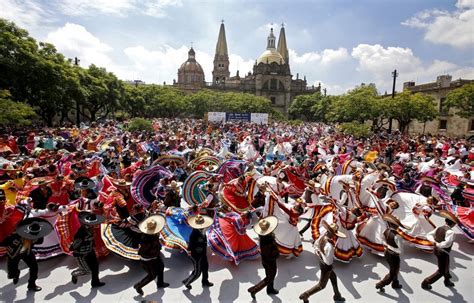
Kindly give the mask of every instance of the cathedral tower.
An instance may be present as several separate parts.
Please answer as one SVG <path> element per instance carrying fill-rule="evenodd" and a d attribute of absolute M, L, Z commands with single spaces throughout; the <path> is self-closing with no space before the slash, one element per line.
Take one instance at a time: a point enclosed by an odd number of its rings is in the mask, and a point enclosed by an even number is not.
<path fill-rule="evenodd" d="M 214 68 L 212 72 L 213 78 L 213 84 L 222 83 L 229 79 L 230 75 L 229 68 L 229 61 L 227 45 L 225 33 L 224 23 L 222 21 L 220 28 L 218 39 L 216 47 L 215 55 L 213 63 L 214 63 Z"/>
<path fill-rule="evenodd" d="M 279 36 L 278 45 L 277 51 L 280 53 L 283 58 L 285 62 L 285 63 L 289 65 L 289 55 L 287 45 L 285 32 L 284 25 L 283 23 L 282 25 Z"/>

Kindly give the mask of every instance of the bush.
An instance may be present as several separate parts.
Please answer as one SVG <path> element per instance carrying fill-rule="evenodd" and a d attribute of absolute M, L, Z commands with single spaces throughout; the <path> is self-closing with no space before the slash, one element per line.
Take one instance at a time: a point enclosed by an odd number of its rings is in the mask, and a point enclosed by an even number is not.
<path fill-rule="evenodd" d="M 344 133 L 344 134 L 351 135 L 357 138 L 364 137 L 368 137 L 370 134 L 370 127 L 367 125 L 356 122 L 350 122 L 346 123 L 342 123 L 339 127 L 340 131 Z"/>
<path fill-rule="evenodd" d="M 128 125 L 128 129 L 130 132 L 139 131 L 154 131 L 153 126 L 151 121 L 143 118 L 135 118 L 131 120 L 130 121 Z"/>
<path fill-rule="evenodd" d="M 130 118 L 130 114 L 128 112 L 122 111 L 117 111 L 115 114 L 115 119 L 120 122 L 122 122 L 129 119 Z"/>

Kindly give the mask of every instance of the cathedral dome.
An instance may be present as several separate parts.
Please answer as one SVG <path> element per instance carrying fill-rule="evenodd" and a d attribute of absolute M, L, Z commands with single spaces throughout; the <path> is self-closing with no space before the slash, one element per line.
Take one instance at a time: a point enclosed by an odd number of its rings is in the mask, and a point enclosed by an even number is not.
<path fill-rule="evenodd" d="M 268 64 L 275 62 L 278 64 L 282 64 L 286 62 L 285 61 L 280 53 L 275 49 L 273 49 L 271 48 L 264 51 L 257 60 L 257 65 L 261 63 Z"/>
<path fill-rule="evenodd" d="M 267 39 L 267 48 L 260 56 L 257 60 L 257 65 L 261 63 L 268 64 L 275 62 L 278 64 L 283 64 L 285 61 L 281 54 L 278 51 L 275 47 L 275 37 L 273 33 L 273 29 L 272 27 L 269 35 Z"/>
<path fill-rule="evenodd" d="M 196 61 L 195 56 L 195 52 L 193 48 L 191 48 L 188 53 L 188 60 L 186 61 L 180 66 L 179 71 L 184 72 L 196 72 L 204 74 L 203 70 L 200 64 Z"/>

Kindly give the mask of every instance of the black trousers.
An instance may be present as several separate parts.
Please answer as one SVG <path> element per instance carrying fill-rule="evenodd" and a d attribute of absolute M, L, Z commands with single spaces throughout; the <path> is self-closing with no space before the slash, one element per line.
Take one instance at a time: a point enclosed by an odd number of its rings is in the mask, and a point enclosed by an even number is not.
<path fill-rule="evenodd" d="M 311 225 L 312 221 L 312 219 L 303 218 L 301 219 L 307 221 L 305 225 L 299 232 L 300 235 L 303 235 L 306 231 L 307 230 L 308 230 Z"/>
<path fill-rule="evenodd" d="M 147 275 L 140 281 L 135 285 L 139 288 L 142 288 L 149 283 L 154 280 L 158 277 L 157 281 L 157 285 L 159 286 L 163 284 L 164 280 L 163 278 L 164 274 L 164 264 L 160 256 L 156 258 L 153 258 L 155 259 L 144 261 L 146 260 L 141 260 L 141 264 L 144 270 L 146 271 Z"/>
<path fill-rule="evenodd" d="M 303 293 L 304 294 L 308 297 L 316 293 L 325 288 L 329 280 L 330 280 L 334 291 L 335 296 L 340 297 L 341 295 L 338 289 L 337 281 L 337 277 L 333 270 L 333 266 L 331 265 L 327 265 L 321 262 L 320 261 L 321 277 L 318 283 L 313 287 Z"/>
<path fill-rule="evenodd" d="M 399 284 L 398 277 L 400 266 L 400 258 L 399 254 L 394 253 L 388 250 L 385 250 L 385 258 L 387 262 L 389 265 L 389 273 L 379 282 L 377 284 L 378 287 L 384 287 L 389 284 L 392 283 L 392 285 L 397 285 Z"/>
<path fill-rule="evenodd" d="M 265 278 L 257 284 L 249 289 L 250 292 L 256 293 L 263 289 L 263 288 L 267 287 L 267 292 L 273 290 L 274 290 L 274 280 L 276 276 L 277 272 L 277 264 L 275 259 L 274 261 L 268 262 L 262 262 L 262 264 L 265 270 Z"/>
<path fill-rule="evenodd" d="M 99 266 L 97 258 L 94 251 L 91 252 L 84 256 L 78 256 L 77 255 L 76 260 L 79 266 L 80 267 L 72 272 L 72 276 L 77 278 L 77 277 L 89 274 L 91 274 L 91 284 L 95 284 L 100 282 L 99 277 Z"/>
<path fill-rule="evenodd" d="M 449 254 L 444 252 L 435 251 L 435 254 L 437 258 L 438 264 L 438 270 L 423 281 L 423 284 L 432 284 L 434 283 L 442 277 L 444 277 L 445 281 L 445 282 L 449 282 L 451 277 L 450 273 L 449 272 Z"/>
<path fill-rule="evenodd" d="M 38 276 L 38 264 L 34 253 L 30 251 L 29 253 L 19 253 L 16 257 L 12 258 L 8 257 L 7 262 L 8 278 L 10 279 L 19 278 L 20 271 L 18 267 L 21 259 L 26 263 L 29 268 L 29 275 L 28 286 L 34 286 Z"/>
<path fill-rule="evenodd" d="M 209 266 L 207 256 L 207 254 L 203 254 L 201 255 L 191 255 L 191 257 L 193 264 L 193 270 L 189 277 L 184 280 L 183 281 L 184 284 L 190 284 L 197 280 L 202 273 L 202 282 L 208 282 L 208 270 Z"/>

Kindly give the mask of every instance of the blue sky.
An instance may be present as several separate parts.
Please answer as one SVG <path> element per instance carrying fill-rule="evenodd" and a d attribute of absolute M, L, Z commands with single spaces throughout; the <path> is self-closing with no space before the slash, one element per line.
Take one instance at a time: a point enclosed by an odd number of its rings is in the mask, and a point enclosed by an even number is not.
<path fill-rule="evenodd" d="M 149 83 L 170 83 L 177 78 L 177 69 L 186 58 L 191 42 L 197 52 L 197 59 L 204 68 L 207 81 L 211 80 L 212 62 L 221 19 L 225 20 L 232 75 L 239 69 L 241 75 L 251 70 L 254 62 L 265 49 L 269 28 L 273 26 L 278 35 L 281 22 L 285 23 L 288 46 L 290 50 L 290 66 L 294 77 L 306 75 L 309 86 L 321 82 L 330 94 L 339 94 L 363 82 L 374 82 L 381 93 L 391 90 L 391 70 L 398 68 L 398 90 L 404 81 L 432 82 L 437 75 L 448 73 L 455 77 L 474 79 L 474 0 L 451 0 L 435 1 L 393 0 L 261 1 L 208 0 L 204 1 L 169 0 L 0 0 L 0 17 L 6 18 L 25 28 L 38 40 L 51 42 L 68 57 L 80 57 L 83 67 L 93 63 L 114 72 L 123 80 L 140 79 Z"/>

